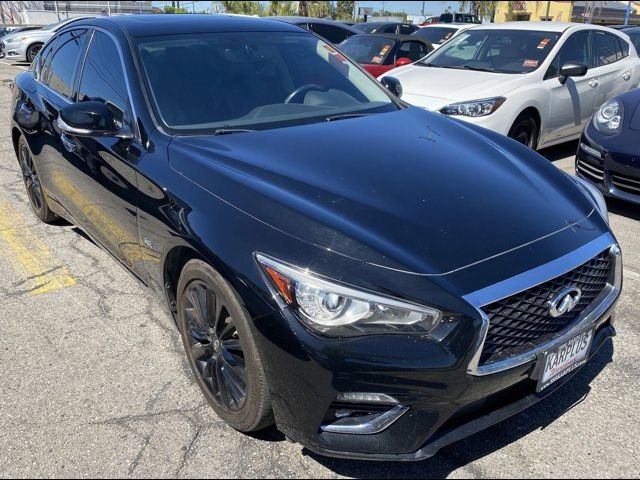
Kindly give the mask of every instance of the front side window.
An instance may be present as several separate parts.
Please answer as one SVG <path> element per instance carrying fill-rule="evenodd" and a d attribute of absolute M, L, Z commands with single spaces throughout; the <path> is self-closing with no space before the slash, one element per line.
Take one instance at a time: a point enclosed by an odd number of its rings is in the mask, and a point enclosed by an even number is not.
<path fill-rule="evenodd" d="M 396 61 L 401 58 L 409 58 L 413 63 L 423 58 L 429 53 L 427 49 L 425 44 L 417 41 L 409 41 L 403 42 L 396 55 Z"/>
<path fill-rule="evenodd" d="M 351 32 L 347 30 L 333 25 L 318 23 L 314 23 L 310 24 L 310 30 L 316 33 L 325 39 L 334 44 L 339 44 L 347 38 L 351 36 Z"/>
<path fill-rule="evenodd" d="M 37 79 L 45 83 L 49 76 L 50 72 L 49 66 L 53 51 L 55 50 L 56 42 L 57 44 L 58 37 L 54 37 L 39 53 L 34 62 L 35 75 Z"/>
<path fill-rule="evenodd" d="M 524 74 L 532 72 L 538 69 L 546 59 L 560 37 L 560 33 L 535 31 L 513 30 L 480 30 L 472 29 L 458 35 L 433 53 L 424 61 L 423 65 L 443 68 L 475 70 L 511 74 Z"/>
<path fill-rule="evenodd" d="M 326 120 L 337 115 L 377 113 L 395 110 L 399 108 L 383 88 L 333 47 L 314 36 L 304 33 L 270 32 L 232 32 L 192 36 L 171 36 L 140 40 L 137 49 L 146 79 L 146 85 L 156 113 L 169 128 L 181 131 L 210 132 L 222 128 L 263 129 Z"/>
<path fill-rule="evenodd" d="M 50 64 L 50 70 L 47 76 L 44 80 L 47 85 L 60 94 L 71 99 L 73 92 L 73 81 L 78 61 L 80 54 L 83 49 L 86 36 L 86 30 L 74 30 L 60 35 L 57 41 Z"/>
<path fill-rule="evenodd" d="M 363 64 L 374 64 L 378 65 L 383 64 L 395 46 L 396 41 L 382 36 L 357 36 L 352 37 L 341 44 L 340 49 L 357 62 Z"/>
<path fill-rule="evenodd" d="M 78 93 L 78 101 L 100 101 L 105 103 L 113 113 L 116 124 L 119 128 L 126 124 L 130 124 L 129 104 L 125 76 L 117 47 L 113 40 L 103 32 L 96 31 L 90 45 L 87 53 Z"/>
<path fill-rule="evenodd" d="M 594 46 L 596 61 L 596 66 L 602 66 L 614 63 L 622 58 L 622 54 L 617 36 L 605 32 L 597 31 L 593 31 L 594 38 Z"/>
<path fill-rule="evenodd" d="M 590 43 L 590 32 L 585 30 L 572 34 L 561 48 L 551 64 L 545 76 L 545 79 L 554 78 L 558 76 L 563 65 L 567 63 L 577 63 L 592 67 Z"/>

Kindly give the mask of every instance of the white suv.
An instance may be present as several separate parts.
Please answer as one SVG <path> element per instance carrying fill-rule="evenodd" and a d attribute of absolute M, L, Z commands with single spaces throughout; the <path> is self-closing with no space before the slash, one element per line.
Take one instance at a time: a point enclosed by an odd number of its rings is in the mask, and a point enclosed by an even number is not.
<path fill-rule="evenodd" d="M 473 27 L 457 35 L 439 49 L 418 63 L 396 69 L 380 78 L 394 77 L 400 82 L 403 100 L 411 104 L 451 115 L 509 136 L 535 149 L 545 147 L 578 138 L 583 127 L 602 104 L 613 97 L 640 85 L 640 59 L 629 37 L 612 29 L 590 25 L 550 22 L 514 22 Z"/>

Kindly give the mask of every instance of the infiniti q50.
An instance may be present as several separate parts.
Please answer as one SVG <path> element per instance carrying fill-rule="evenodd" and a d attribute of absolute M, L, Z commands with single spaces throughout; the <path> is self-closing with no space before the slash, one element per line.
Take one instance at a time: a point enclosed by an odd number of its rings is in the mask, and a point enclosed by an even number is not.
<path fill-rule="evenodd" d="M 11 135 L 32 210 L 45 223 L 61 217 L 76 224 L 158 295 L 176 322 L 194 378 L 211 407 L 231 426 L 245 433 L 275 424 L 289 438 L 327 456 L 414 461 L 431 456 L 441 447 L 514 414 L 559 389 L 614 333 L 613 310 L 621 288 L 621 252 L 608 224 L 606 207 L 596 187 L 558 171 L 535 152 L 508 138 L 455 119 L 405 105 L 332 46 L 310 32 L 282 22 L 238 17 L 158 16 L 83 19 L 60 31 L 43 47 L 30 70 L 17 76 L 13 90 Z"/>

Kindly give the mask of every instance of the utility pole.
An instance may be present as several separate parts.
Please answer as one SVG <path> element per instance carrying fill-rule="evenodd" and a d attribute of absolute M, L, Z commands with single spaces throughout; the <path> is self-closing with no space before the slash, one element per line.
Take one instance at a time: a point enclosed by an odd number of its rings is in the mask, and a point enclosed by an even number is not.
<path fill-rule="evenodd" d="M 550 21 L 550 13 L 551 1 L 549 0 L 547 1 L 546 18 L 545 16 L 546 21 Z"/>
<path fill-rule="evenodd" d="M 59 11 L 58 1 L 57 0 L 54 2 L 55 6 L 55 10 L 58 21 L 60 20 L 60 16 Z"/>
<path fill-rule="evenodd" d="M 625 18 L 625 26 L 629 25 L 630 18 L 632 10 L 632 1 L 629 1 Z"/>
<path fill-rule="evenodd" d="M 422 4 L 422 17 L 425 17 L 425 3 L 427 2 L 423 1 Z"/>

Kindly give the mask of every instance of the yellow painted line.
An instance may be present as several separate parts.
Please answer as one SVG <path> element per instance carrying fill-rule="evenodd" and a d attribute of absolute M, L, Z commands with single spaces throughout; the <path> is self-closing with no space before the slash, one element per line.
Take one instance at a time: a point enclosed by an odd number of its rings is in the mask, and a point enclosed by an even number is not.
<path fill-rule="evenodd" d="M 21 291 L 35 295 L 47 293 L 75 285 L 76 281 L 70 274 L 67 268 L 59 260 L 54 257 L 45 243 L 32 232 L 26 225 L 26 220 L 13 206 L 10 202 L 0 199 L 0 257 L 4 259 L 11 264 L 19 280 L 14 283 Z"/>

